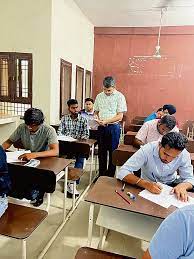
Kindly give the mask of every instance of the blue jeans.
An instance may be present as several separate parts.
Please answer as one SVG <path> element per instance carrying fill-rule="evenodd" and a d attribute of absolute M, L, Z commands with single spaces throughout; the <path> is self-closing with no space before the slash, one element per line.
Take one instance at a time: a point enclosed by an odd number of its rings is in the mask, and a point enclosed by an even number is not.
<path fill-rule="evenodd" d="M 84 158 L 79 155 L 75 157 L 77 158 L 76 159 L 74 168 L 78 168 L 83 169 L 84 162 Z M 78 179 L 77 181 L 76 179 L 76 184 L 79 184 L 80 183 L 80 179 Z"/>

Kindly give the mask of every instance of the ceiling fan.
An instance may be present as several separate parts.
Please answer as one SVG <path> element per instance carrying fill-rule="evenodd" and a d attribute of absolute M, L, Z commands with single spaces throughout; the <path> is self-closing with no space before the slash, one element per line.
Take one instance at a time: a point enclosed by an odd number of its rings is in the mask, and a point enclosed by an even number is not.
<path fill-rule="evenodd" d="M 162 7 L 161 9 L 160 18 L 160 23 L 158 31 L 157 44 L 155 47 L 155 51 L 153 55 L 136 56 L 133 57 L 136 58 L 140 58 L 145 59 L 143 58 L 156 59 L 167 58 L 167 56 L 161 55 L 160 50 L 160 39 L 161 35 L 162 23 L 163 16 L 164 14 L 167 10 L 167 8 L 166 7 Z M 167 2 L 166 0 L 165 2 Z"/>

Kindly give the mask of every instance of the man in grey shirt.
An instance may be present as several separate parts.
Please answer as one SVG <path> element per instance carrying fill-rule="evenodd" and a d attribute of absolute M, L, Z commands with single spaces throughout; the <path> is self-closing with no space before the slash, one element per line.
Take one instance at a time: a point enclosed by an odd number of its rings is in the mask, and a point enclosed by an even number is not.
<path fill-rule="evenodd" d="M 12 144 L 19 141 L 24 149 L 30 150 L 32 153 L 27 153 L 20 156 L 19 155 L 19 159 L 25 160 L 27 161 L 31 159 L 35 159 L 41 157 L 48 157 L 57 156 L 59 152 L 58 142 L 57 137 L 55 130 L 51 126 L 44 124 L 44 116 L 41 110 L 35 108 L 31 108 L 26 110 L 24 115 L 24 119 L 25 123 L 21 124 L 9 138 L 2 145 L 4 150 L 8 149 Z M 38 206 L 42 204 L 44 195 L 45 193 L 30 186 L 27 191 L 26 196 L 31 197 L 31 202 L 34 206 Z"/>
<path fill-rule="evenodd" d="M 153 193 L 158 194 L 161 192 L 161 186 L 159 182 L 170 185 L 174 187 L 172 192 L 176 194 L 177 198 L 183 201 L 187 201 L 188 197 L 187 190 L 192 190 L 194 185 L 193 167 L 191 164 L 191 160 L 189 152 L 185 149 L 185 145 L 187 141 L 186 137 L 180 133 L 174 132 L 170 132 L 163 136 L 161 142 L 152 142 L 145 145 L 140 148 L 133 156 L 129 158 L 127 162 L 122 166 L 117 175 L 117 178 L 121 180 L 140 187 L 144 188 Z M 139 170 L 141 167 L 141 178 L 134 175 L 133 172 Z M 176 186 L 177 180 L 177 169 L 180 177 L 179 182 Z"/>
<path fill-rule="evenodd" d="M 8 149 L 14 142 L 20 141 L 24 149 L 32 151 L 32 153 L 22 154 L 19 159 L 27 160 L 34 159 L 40 157 L 46 157 L 57 156 L 59 152 L 57 136 L 56 132 L 54 128 L 44 123 L 44 116 L 41 110 L 35 108 L 31 108 L 26 110 L 24 115 L 24 119 L 25 123 L 19 125 L 17 129 L 13 133 L 2 145 L 4 150 Z"/>

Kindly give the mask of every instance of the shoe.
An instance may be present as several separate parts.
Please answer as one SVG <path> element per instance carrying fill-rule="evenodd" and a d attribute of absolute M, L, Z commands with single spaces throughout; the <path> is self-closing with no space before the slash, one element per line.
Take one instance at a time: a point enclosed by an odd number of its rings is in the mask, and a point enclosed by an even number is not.
<path fill-rule="evenodd" d="M 35 207 L 39 207 L 43 202 L 43 198 L 38 198 L 36 199 L 31 201 L 30 203 Z"/>
<path fill-rule="evenodd" d="M 70 198 L 74 197 L 73 196 L 73 187 L 74 183 L 67 183 L 67 196 Z M 78 197 L 80 195 L 78 191 L 75 189 L 75 197 Z"/>

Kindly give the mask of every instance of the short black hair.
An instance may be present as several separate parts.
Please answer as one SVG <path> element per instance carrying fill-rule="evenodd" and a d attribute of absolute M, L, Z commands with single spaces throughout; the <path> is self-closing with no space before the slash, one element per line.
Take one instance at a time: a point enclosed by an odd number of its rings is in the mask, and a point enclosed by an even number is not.
<path fill-rule="evenodd" d="M 24 116 L 24 120 L 26 125 L 33 125 L 31 124 L 37 125 L 41 125 L 44 121 L 44 116 L 43 112 L 39 109 L 35 108 L 29 108 L 29 109 L 25 111 Z"/>
<path fill-rule="evenodd" d="M 78 101 L 75 99 L 69 99 L 67 102 L 68 107 L 70 107 L 72 105 L 78 104 Z"/>
<path fill-rule="evenodd" d="M 176 123 L 176 120 L 174 116 L 168 115 L 166 115 L 160 119 L 159 122 L 161 124 L 167 125 L 165 126 L 171 130 L 175 127 Z"/>
<path fill-rule="evenodd" d="M 158 108 L 157 112 L 162 111 L 163 111 L 163 110 L 162 106 L 161 108 Z"/>
<path fill-rule="evenodd" d="M 168 133 L 162 137 L 161 143 L 162 147 L 165 147 L 167 145 L 171 148 L 173 148 L 177 150 L 181 151 L 185 148 L 188 141 L 185 135 L 182 134 L 177 132 L 170 132 Z"/>
<path fill-rule="evenodd" d="M 169 114 L 171 115 L 175 113 L 176 113 L 176 107 L 174 105 L 170 104 L 166 104 L 163 106 L 163 110 L 166 110 L 167 109 Z"/>
<path fill-rule="evenodd" d="M 91 98 L 87 98 L 85 99 L 85 103 L 88 101 L 92 101 L 90 102 L 94 103 L 94 100 Z"/>
<path fill-rule="evenodd" d="M 107 88 L 114 87 L 115 87 L 115 80 L 112 76 L 108 76 L 104 78 L 103 82 L 103 86 Z"/>

